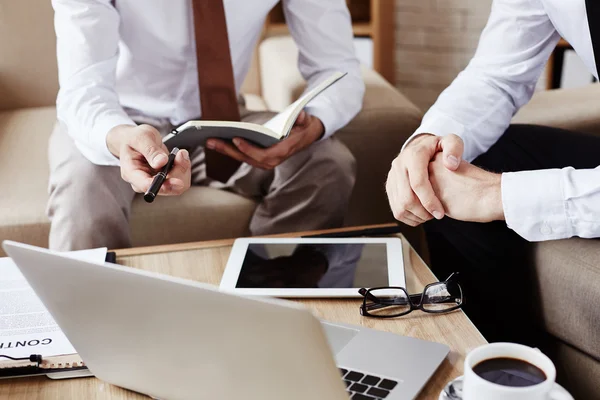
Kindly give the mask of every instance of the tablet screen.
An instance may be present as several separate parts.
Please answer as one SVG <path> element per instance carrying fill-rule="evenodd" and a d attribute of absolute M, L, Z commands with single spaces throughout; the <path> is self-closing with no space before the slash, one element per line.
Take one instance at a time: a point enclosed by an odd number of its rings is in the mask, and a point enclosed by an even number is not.
<path fill-rule="evenodd" d="M 389 286 L 387 251 L 386 243 L 340 243 L 298 244 L 276 243 L 261 244 L 251 243 L 248 247 L 236 285 L 237 288 L 354 288 L 368 287 Z"/>

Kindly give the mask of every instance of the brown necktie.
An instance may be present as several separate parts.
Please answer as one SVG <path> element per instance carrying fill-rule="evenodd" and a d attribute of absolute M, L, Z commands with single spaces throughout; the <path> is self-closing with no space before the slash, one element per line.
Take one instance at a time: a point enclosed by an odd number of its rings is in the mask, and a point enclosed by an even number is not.
<path fill-rule="evenodd" d="M 197 58 L 198 78 L 202 116 L 202 120 L 240 121 L 240 116 L 235 87 L 223 0 L 192 0 Z M 240 166 L 240 162 L 215 151 L 205 148 L 207 176 L 225 183 Z"/>

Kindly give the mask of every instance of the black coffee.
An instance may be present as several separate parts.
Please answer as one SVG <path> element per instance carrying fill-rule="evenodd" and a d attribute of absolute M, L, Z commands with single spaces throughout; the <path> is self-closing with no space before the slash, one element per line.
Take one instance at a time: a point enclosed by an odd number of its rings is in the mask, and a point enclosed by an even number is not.
<path fill-rule="evenodd" d="M 488 381 L 505 386 L 516 387 L 525 387 L 535 385 L 546 380 L 547 378 L 544 372 L 536 366 L 523 360 L 512 358 L 492 358 L 480 362 L 473 367 L 473 371 L 479 376 Z"/>

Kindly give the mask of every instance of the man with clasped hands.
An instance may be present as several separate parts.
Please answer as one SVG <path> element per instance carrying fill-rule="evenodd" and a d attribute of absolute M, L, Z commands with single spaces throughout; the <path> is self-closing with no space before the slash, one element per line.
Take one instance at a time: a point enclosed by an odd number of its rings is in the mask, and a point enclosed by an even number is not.
<path fill-rule="evenodd" d="M 467 67 L 441 95 L 425 116 L 421 125 L 393 162 L 386 185 L 389 201 L 395 217 L 408 225 L 415 226 L 425 223 L 434 270 L 443 276 L 449 270 L 462 270 L 467 300 L 467 312 L 489 340 L 533 341 L 533 302 L 538 297 L 530 275 L 531 267 L 528 261 L 532 247 L 529 242 L 562 239 L 573 237 L 600 238 L 600 137 L 541 126 L 510 125 L 512 116 L 531 98 L 537 81 L 547 60 L 561 36 L 573 46 L 591 73 L 597 77 L 600 64 L 600 3 L 595 0 L 495 0 L 475 55 Z"/>

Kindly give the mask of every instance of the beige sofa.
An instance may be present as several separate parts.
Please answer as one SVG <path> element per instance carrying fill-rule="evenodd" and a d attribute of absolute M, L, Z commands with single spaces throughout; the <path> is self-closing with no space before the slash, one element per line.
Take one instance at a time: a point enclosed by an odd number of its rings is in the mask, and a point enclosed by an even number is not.
<path fill-rule="evenodd" d="M 47 143 L 55 121 L 55 99 L 58 87 L 52 9 L 48 0 L 13 1 L 0 0 L 0 124 L 0 181 L 4 187 L 0 200 L 0 240 L 11 239 L 47 247 L 49 223 L 45 213 L 48 180 Z M 357 160 L 358 176 L 346 220 L 346 224 L 366 224 L 393 221 L 383 189 L 388 167 L 404 141 L 418 125 L 421 115 L 419 110 L 374 71 L 364 68 L 363 73 L 367 89 L 362 113 L 337 136 L 350 148 Z M 134 246 L 140 246 L 243 236 L 248 234 L 248 222 L 256 204 L 250 200 L 231 193 L 202 187 L 195 187 L 179 198 L 162 198 L 149 207 L 140 197 L 134 201 L 131 219 L 132 238 Z M 296 67 L 296 49 L 292 40 L 284 37 L 264 41 L 256 53 L 253 67 L 243 88 L 249 108 L 279 110 L 294 100 L 304 85 Z"/>

